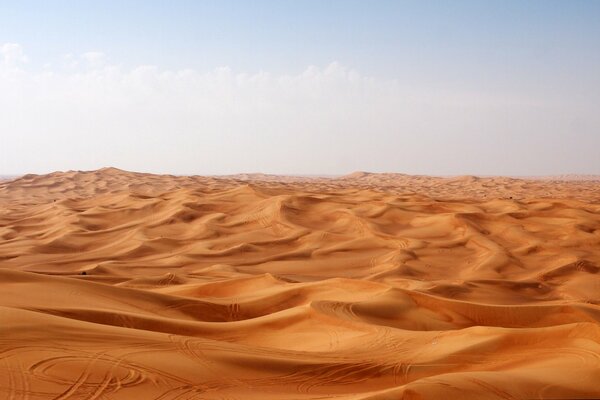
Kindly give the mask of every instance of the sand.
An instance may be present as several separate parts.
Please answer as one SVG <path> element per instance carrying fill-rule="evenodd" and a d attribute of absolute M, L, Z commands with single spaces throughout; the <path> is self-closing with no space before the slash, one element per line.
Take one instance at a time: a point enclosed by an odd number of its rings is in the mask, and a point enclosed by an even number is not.
<path fill-rule="evenodd" d="M 338 178 L 281 177 L 252 174 L 223 177 L 188 177 L 142 174 L 108 168 L 96 171 L 30 175 L 0 183 L 0 399 L 153 399 L 157 400 L 236 399 L 600 399 L 600 182 L 594 179 L 439 178 L 393 174 L 358 173 Z"/>

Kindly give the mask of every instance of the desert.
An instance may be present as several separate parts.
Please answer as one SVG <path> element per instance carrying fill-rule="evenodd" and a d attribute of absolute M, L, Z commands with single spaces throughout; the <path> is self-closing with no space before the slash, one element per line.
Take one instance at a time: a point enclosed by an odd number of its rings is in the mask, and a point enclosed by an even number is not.
<path fill-rule="evenodd" d="M 293 0 L 90 0 L 0 1 L 0 400 L 600 400 L 600 1 L 580 0 Z"/>
<path fill-rule="evenodd" d="M 536 178 L 480 177 L 438 177 L 360 172 L 340 177 L 311 177 L 246 174 L 223 176 L 183 176 L 136 173 L 113 168 L 31 175 L 0 181 L 0 399 L 152 399 L 156 400 L 231 399 L 600 399 L 600 181 L 596 176 Z"/>

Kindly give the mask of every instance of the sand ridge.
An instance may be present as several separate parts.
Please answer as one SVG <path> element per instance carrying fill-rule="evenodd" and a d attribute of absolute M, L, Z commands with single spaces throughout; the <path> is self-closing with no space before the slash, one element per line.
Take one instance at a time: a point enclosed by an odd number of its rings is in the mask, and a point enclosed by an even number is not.
<path fill-rule="evenodd" d="M 600 398 L 600 202 L 600 183 L 594 179 L 525 179 L 473 176 L 446 178 L 362 172 L 336 178 L 271 176 L 245 174 L 223 177 L 152 175 L 107 168 L 95 171 L 72 171 L 22 177 L 0 183 L 0 398 L 15 399 L 323 399 L 437 399 Z"/>

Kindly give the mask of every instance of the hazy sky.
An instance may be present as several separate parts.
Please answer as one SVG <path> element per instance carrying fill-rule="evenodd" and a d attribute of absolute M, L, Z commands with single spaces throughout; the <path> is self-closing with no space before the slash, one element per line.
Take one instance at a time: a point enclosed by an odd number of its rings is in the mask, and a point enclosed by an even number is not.
<path fill-rule="evenodd" d="M 435 174 L 485 174 L 530 175 L 570 173 L 600 173 L 600 1 L 280 1 L 0 1 L 0 175 L 74 169 L 87 170 L 107 166 L 150 172 L 213 174 L 248 172 L 311 174 L 342 174 L 358 170 Z"/>

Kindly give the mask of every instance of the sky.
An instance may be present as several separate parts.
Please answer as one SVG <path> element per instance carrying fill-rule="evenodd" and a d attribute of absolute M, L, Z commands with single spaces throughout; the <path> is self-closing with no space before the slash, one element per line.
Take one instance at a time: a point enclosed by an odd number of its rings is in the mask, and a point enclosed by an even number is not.
<path fill-rule="evenodd" d="M 10 1 L 0 0 L 0 175 L 94 169 L 111 166 L 129 170 L 179 174 L 227 174 L 243 172 L 286 174 L 343 174 L 362 171 L 441 175 L 515 175 L 600 174 L 600 1 L 309 1 Z"/>

